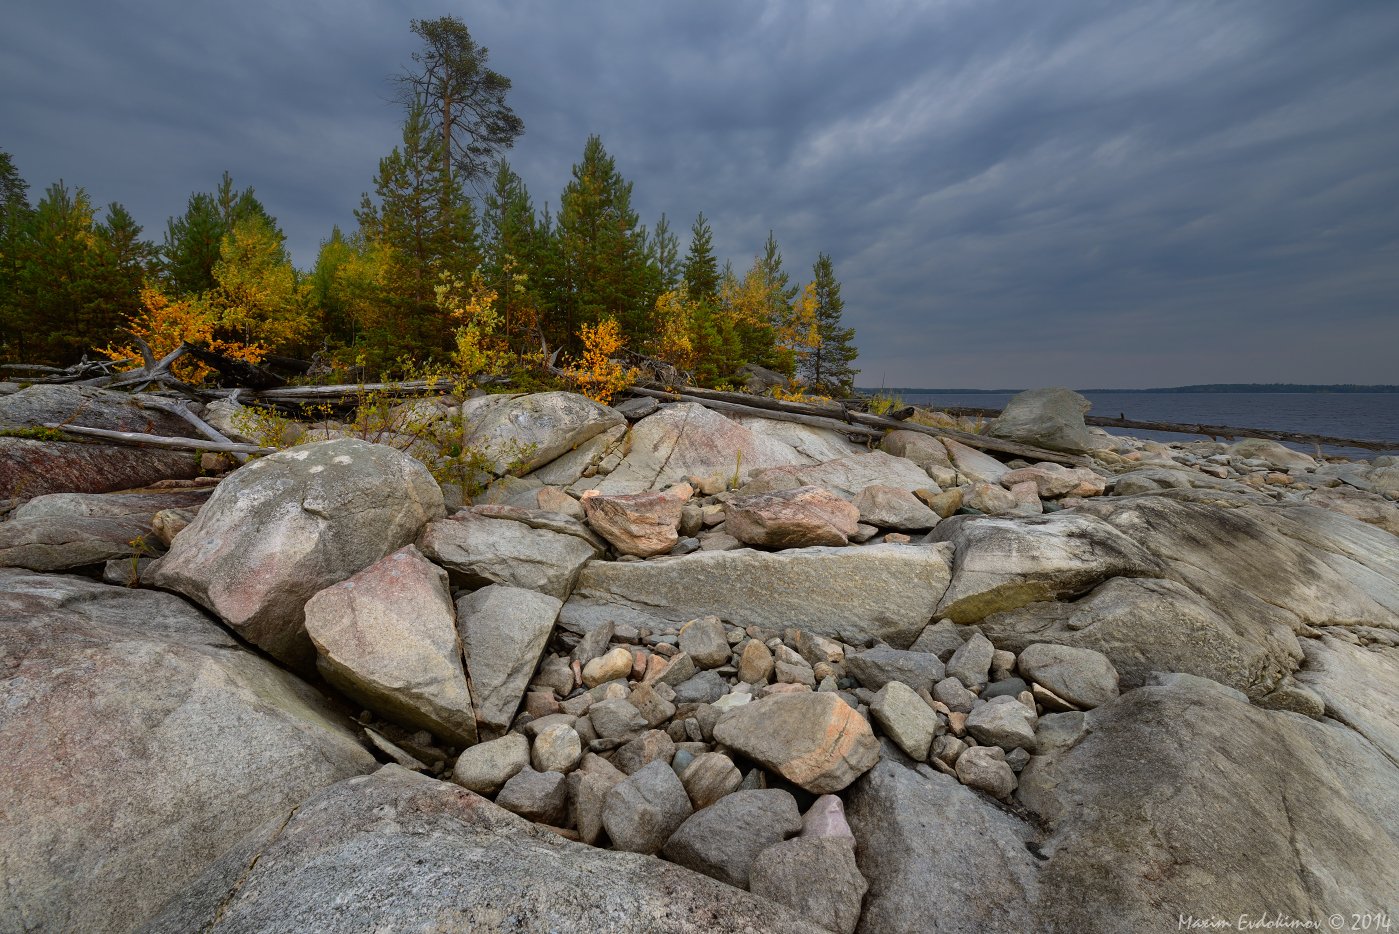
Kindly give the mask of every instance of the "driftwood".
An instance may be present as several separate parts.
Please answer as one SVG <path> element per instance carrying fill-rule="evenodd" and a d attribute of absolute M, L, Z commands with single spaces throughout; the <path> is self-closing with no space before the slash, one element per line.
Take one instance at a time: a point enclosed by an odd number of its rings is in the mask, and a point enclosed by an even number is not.
<path fill-rule="evenodd" d="M 236 444 L 202 419 L 189 410 L 184 402 L 174 402 L 149 396 L 134 398 L 138 406 L 153 408 L 173 414 L 185 420 L 208 439 L 225 444 Z M 247 463 L 248 453 L 229 452 L 237 463 Z"/>
<path fill-rule="evenodd" d="M 234 442 L 171 437 L 141 433 L 116 431 L 59 423 L 49 423 L 42 427 L 83 438 L 94 438 L 124 444 L 168 449 L 237 454 L 275 454 L 275 449 Z"/>
<path fill-rule="evenodd" d="M 1085 417 L 1085 424 L 1098 427 L 1111 427 L 1208 436 L 1212 439 L 1256 438 L 1281 442 L 1339 447 L 1348 447 L 1376 451 L 1399 450 L 1399 441 L 1388 441 L 1369 439 L 1353 439 L 1306 433 L 1218 425 L 1159 422 L 1089 415 Z M 936 410 L 959 416 L 997 418 L 1002 410 L 965 407 L 937 406 Z"/>
<path fill-rule="evenodd" d="M 134 358 L 118 360 L 88 361 L 85 356 L 82 361 L 69 367 L 63 368 L 34 364 L 0 364 L 0 373 L 9 374 L 33 384 L 63 384 L 110 377 L 117 368 L 134 362 Z"/>
<path fill-rule="evenodd" d="M 1033 461 L 1045 461 L 1092 468 L 1097 465 L 1090 458 L 1043 449 L 1028 445 L 945 428 L 935 428 L 894 418 L 858 412 L 835 403 L 797 403 L 735 393 L 729 393 L 685 387 L 678 393 L 633 386 L 631 393 L 671 401 L 690 401 L 724 412 L 723 406 L 742 414 L 803 423 L 848 432 L 862 431 L 868 436 L 879 437 L 887 430 L 908 430 L 933 436 L 950 438 L 973 448 L 1007 454 Z"/>

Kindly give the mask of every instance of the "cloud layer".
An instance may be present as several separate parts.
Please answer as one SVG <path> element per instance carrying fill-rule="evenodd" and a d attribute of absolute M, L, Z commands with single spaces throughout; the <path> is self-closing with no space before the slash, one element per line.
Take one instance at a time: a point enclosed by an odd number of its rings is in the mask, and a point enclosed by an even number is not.
<path fill-rule="evenodd" d="M 1321 0 L 972 2 L 569 3 L 523 0 L 479 4 L 459 13 L 514 85 L 511 101 L 527 126 L 511 157 L 538 204 L 555 203 L 588 134 L 597 132 L 634 186 L 634 203 L 648 224 L 664 210 L 682 233 L 700 209 L 711 219 L 718 251 L 742 270 L 772 228 L 795 279 L 807 276 L 818 249 L 832 254 L 861 352 L 862 384 L 989 387 L 1052 384 L 1131 387 L 1213 381 L 1397 382 L 1399 370 L 1399 7 L 1388 0 L 1334 4 Z M 386 80 L 416 48 L 408 20 L 445 12 L 423 4 L 148 2 L 135 11 L 90 1 L 56 0 L 10 11 L 0 42 L 0 141 L 36 192 L 59 178 L 127 206 L 156 239 L 193 190 L 209 190 L 226 167 L 240 185 L 250 184 L 283 224 L 299 265 L 309 265 L 332 224 L 346 225 L 400 123 Z"/>

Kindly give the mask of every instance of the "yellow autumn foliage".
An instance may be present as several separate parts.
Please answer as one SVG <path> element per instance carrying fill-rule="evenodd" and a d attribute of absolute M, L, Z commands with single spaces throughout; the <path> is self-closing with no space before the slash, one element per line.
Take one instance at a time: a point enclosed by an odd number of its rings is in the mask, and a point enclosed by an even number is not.
<path fill-rule="evenodd" d="M 220 339 L 216 335 L 219 324 L 219 314 L 204 298 L 189 296 L 173 300 L 155 285 L 147 284 L 140 291 L 141 310 L 127 322 L 127 331 L 145 341 L 157 361 L 187 342 L 199 345 L 214 352 L 252 364 L 260 363 L 269 350 L 261 342 L 245 343 Z M 190 357 L 183 357 L 173 365 L 171 373 L 188 383 L 201 383 L 214 371 Z M 135 341 L 108 345 L 100 351 L 112 359 L 141 359 L 141 353 Z M 141 363 L 134 363 L 131 368 L 140 367 Z"/>
<path fill-rule="evenodd" d="M 604 405 L 608 404 L 616 393 L 630 386 L 636 379 L 636 371 L 614 361 L 611 357 L 622 348 L 624 341 L 619 323 L 614 319 L 605 319 L 595 326 L 583 325 L 578 332 L 584 348 L 582 357 L 577 365 L 568 369 L 567 374 L 585 396 Z"/>

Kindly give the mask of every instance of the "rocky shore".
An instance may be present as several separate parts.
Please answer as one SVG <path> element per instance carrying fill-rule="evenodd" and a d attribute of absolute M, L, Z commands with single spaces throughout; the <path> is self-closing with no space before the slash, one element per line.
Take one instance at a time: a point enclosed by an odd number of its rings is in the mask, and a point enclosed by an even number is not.
<path fill-rule="evenodd" d="M 872 447 L 830 430 L 637 398 L 612 408 L 561 392 L 414 401 L 401 414 L 420 421 L 463 416 L 485 489 L 471 503 L 433 478 L 414 443 L 371 443 L 343 426 L 289 427 L 286 449 L 240 466 L 196 455 L 42 439 L 32 429 L 55 422 L 192 437 L 190 424 L 102 390 L 50 386 L 0 392 L 0 814 L 3 931 L 382 931 L 968 932 L 1180 930 L 1180 919 L 1284 918 L 1325 926 L 1331 917 L 1399 913 L 1399 458 L 1326 462 L 1269 441 L 1146 443 L 1084 427 L 1084 400 L 1065 389 L 1022 393 L 988 433 L 1072 458 L 1009 460 L 918 430 L 893 430 Z M 248 429 L 236 403 L 213 403 L 201 415 L 230 437 Z"/>

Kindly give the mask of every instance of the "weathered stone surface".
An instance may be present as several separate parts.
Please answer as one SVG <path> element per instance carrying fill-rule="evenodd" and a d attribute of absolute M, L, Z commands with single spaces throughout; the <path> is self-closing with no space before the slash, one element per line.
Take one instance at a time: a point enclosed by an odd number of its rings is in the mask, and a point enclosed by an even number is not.
<path fill-rule="evenodd" d="M 746 549 L 724 552 L 706 552 L 642 562 L 593 562 L 584 568 L 572 600 L 639 610 L 679 623 L 713 613 L 737 626 L 755 625 L 775 629 L 793 626 L 826 635 L 875 636 L 895 646 L 908 646 L 930 619 L 950 576 L 946 549 L 877 545 L 858 548 L 816 548 L 767 553 Z"/>
<path fill-rule="evenodd" d="M 350 438 L 295 447 L 249 463 L 222 480 L 193 524 L 183 531 L 155 573 L 156 585 L 182 593 L 214 612 L 244 637 L 290 665 L 307 666 L 313 662 L 314 650 L 304 628 L 304 605 L 311 596 L 414 540 L 425 524 L 445 514 L 441 490 L 422 464 L 391 448 Z"/>
<path fill-rule="evenodd" d="M 524 395 L 489 395 L 469 400 L 461 407 L 468 429 L 466 444 L 480 451 L 491 460 L 493 472 L 499 476 L 508 472 L 522 475 L 551 462 L 582 443 L 610 429 L 625 424 L 622 415 L 581 395 L 567 392 L 547 392 Z"/>
<path fill-rule="evenodd" d="M 426 561 L 414 546 L 408 545 L 347 579 L 316 594 L 305 606 L 306 629 L 318 653 L 317 666 L 329 681 L 367 707 L 406 726 L 428 730 L 461 747 L 476 742 L 475 717 L 461 657 L 462 652 L 445 571 Z"/>
<path fill-rule="evenodd" d="M 495 795 L 508 780 L 530 764 L 530 743 L 523 735 L 511 733 L 497 739 L 477 744 L 464 750 L 455 762 L 451 777 L 452 781 L 478 794 Z"/>
<path fill-rule="evenodd" d="M 780 442 L 790 447 L 810 463 L 820 463 L 864 452 L 866 447 L 853 442 L 843 434 L 833 430 L 757 417 L 736 416 L 731 419 L 759 437 Z"/>
<path fill-rule="evenodd" d="M 151 397 L 145 394 L 134 394 L 74 384 L 37 384 L 11 394 L 0 395 L 0 428 L 41 427 L 50 423 L 64 423 L 111 430 L 143 433 L 185 438 L 201 437 L 189 423 L 177 415 L 154 407 L 142 407 L 140 401 Z"/>
<path fill-rule="evenodd" d="M 1035 712 L 1014 697 L 1001 696 L 975 706 L 966 720 L 966 730 L 982 744 L 996 746 L 1008 752 L 1015 749 L 1035 750 L 1035 726 L 1037 719 Z"/>
<path fill-rule="evenodd" d="M 957 757 L 955 768 L 957 777 L 964 785 L 983 791 L 995 798 L 1006 799 L 1017 788 L 1017 780 L 1014 772 L 1007 762 L 1004 750 L 998 746 L 972 746 Z"/>
<path fill-rule="evenodd" d="M 639 853 L 655 854 L 692 813 L 691 803 L 679 778 L 666 762 L 655 761 L 647 765 L 614 786 L 608 794 L 603 809 L 603 824 L 616 849 Z"/>
<path fill-rule="evenodd" d="M 1085 426 L 1084 416 L 1092 406 L 1087 399 L 1070 389 L 1056 387 L 1028 390 L 1017 394 L 1008 401 L 1000 416 L 993 421 L 988 432 L 992 436 L 1063 452 L 1080 453 L 1103 447 L 1103 443 Z"/>
<path fill-rule="evenodd" d="M 667 491 L 617 495 L 602 495 L 591 489 L 584 493 L 581 502 L 590 526 L 605 538 L 619 553 L 644 557 L 666 554 L 678 541 L 678 528 L 683 507 L 692 490 L 686 483 L 677 488 Z"/>
<path fill-rule="evenodd" d="M 781 440 L 749 430 L 733 420 L 693 402 L 662 406 L 660 411 L 636 423 L 632 429 L 629 451 L 613 471 L 597 483 L 595 488 L 606 494 L 632 493 L 659 489 L 692 476 L 703 477 L 718 473 L 728 477 L 738 472 L 740 484 L 752 473 L 763 468 L 808 463 L 812 460 Z"/>
<path fill-rule="evenodd" d="M 774 671 L 774 658 L 770 649 L 759 639 L 750 639 L 743 647 L 738 668 L 738 676 L 740 680 L 752 684 L 766 683 L 771 677 Z"/>
<path fill-rule="evenodd" d="M 973 483 L 981 482 L 999 485 L 1001 477 L 1011 470 L 1004 463 L 989 455 L 949 438 L 940 438 L 955 469 L 964 482 Z"/>
<path fill-rule="evenodd" d="M 1018 669 L 1027 679 L 1042 685 L 1079 708 L 1088 709 L 1099 706 L 1118 696 L 1119 692 L 1117 672 L 1105 655 L 1090 649 L 1044 643 L 1028 645 L 1019 655 Z"/>
<path fill-rule="evenodd" d="M 555 772 L 566 774 L 576 767 L 583 755 L 582 743 L 579 734 L 569 725 L 562 723 L 556 723 L 540 731 L 534 740 L 531 752 L 531 765 L 539 772 Z"/>
<path fill-rule="evenodd" d="M 1399 762 L 1399 648 L 1381 645 L 1357 646 L 1333 637 L 1318 640 L 1303 640 L 1307 663 L 1294 675 L 1298 684 L 1316 693 L 1324 701 L 1326 715 L 1346 725 L 1365 738 L 1394 762 Z"/>
<path fill-rule="evenodd" d="M 928 652 L 937 656 L 945 662 L 962 645 L 964 638 L 955 625 L 950 620 L 941 620 L 927 626 L 910 647 L 912 651 Z"/>
<path fill-rule="evenodd" d="M 565 775 L 558 772 L 541 772 L 527 766 L 514 774 L 505 783 L 496 798 L 496 803 L 501 807 L 530 821 L 556 826 L 565 822 L 567 810 L 567 788 Z"/>
<path fill-rule="evenodd" d="M 847 498 L 852 498 L 867 486 L 880 485 L 910 491 L 929 487 L 932 483 L 926 471 L 911 461 L 882 451 L 857 453 L 811 465 L 798 465 L 755 471 L 752 480 L 742 488 L 745 495 L 794 489 L 803 486 L 813 486 L 833 491 Z"/>
<path fill-rule="evenodd" d="M 803 816 L 802 836 L 810 838 L 825 838 L 842 840 L 852 847 L 856 844 L 853 833 L 846 819 L 842 800 L 839 796 L 829 794 L 818 797 Z"/>
<path fill-rule="evenodd" d="M 989 615 L 980 625 L 996 644 L 1018 652 L 1034 642 L 1050 642 L 1095 650 L 1105 654 L 1119 674 L 1123 687 L 1140 687 L 1152 671 L 1182 672 L 1202 676 L 1252 694 L 1267 691 L 1300 661 L 1301 652 L 1290 626 L 1268 623 L 1268 615 L 1218 610 L 1198 594 L 1176 581 L 1147 578 L 1114 578 L 1076 602 L 1037 602 L 1007 613 Z"/>
<path fill-rule="evenodd" d="M 879 744 L 866 720 L 833 693 L 778 694 L 734 709 L 722 716 L 714 730 L 715 739 L 812 793 L 823 794 L 842 790 L 879 760 Z"/>
<path fill-rule="evenodd" d="M 1286 918 L 1323 919 L 1353 903 L 1395 908 L 1399 884 L 1399 768 L 1375 745 L 1347 727 L 1249 706 L 1227 689 L 1198 678 L 1191 684 L 1141 687 L 1086 715 L 1089 731 L 1072 747 L 1044 761 L 1033 759 L 1021 778 L 1045 789 L 1037 810 L 1049 818 L 1048 836 L 1039 849 L 1049 858 L 1041 870 L 1042 901 L 1035 915 L 1038 928 L 1061 930 L 1146 930 L 1185 915 L 1233 918 L 1279 912 Z"/>
<path fill-rule="evenodd" d="M 1342 487 L 1334 489 L 1319 488 L 1306 496 L 1307 504 L 1335 511 L 1375 526 L 1399 537 L 1399 506 L 1378 494 Z"/>
<path fill-rule="evenodd" d="M 174 595 L 102 585 L 82 578 L 0 570 L 0 737 L 0 860 L 7 892 L 0 904 L 0 930 L 111 931 L 134 929 L 244 834 L 287 812 L 320 787 L 375 767 L 374 759 L 312 688 L 241 646 L 209 618 Z"/>
<path fill-rule="evenodd" d="M 861 519 L 859 511 L 855 506 L 826 489 L 813 486 L 802 487 L 735 497 L 726 504 L 726 532 L 745 544 L 777 549 L 845 545 Z"/>
<path fill-rule="evenodd" d="M 870 713 L 886 735 L 890 738 L 908 755 L 916 761 L 926 761 L 938 724 L 937 714 L 913 689 L 898 681 L 890 681 L 878 691 L 870 703 Z"/>
<path fill-rule="evenodd" d="M 480 728 L 487 739 L 501 734 L 509 727 L 543 651 L 561 606 L 557 599 L 542 593 L 495 584 L 460 598 L 456 604 L 456 618 Z"/>
<path fill-rule="evenodd" d="M 801 831 L 802 819 L 795 800 L 790 793 L 779 789 L 737 791 L 688 817 L 672 835 L 661 850 L 661 855 L 666 859 L 741 889 L 749 888 L 749 870 L 760 851 Z"/>
<path fill-rule="evenodd" d="M 689 621 L 680 629 L 678 640 L 680 650 L 690 656 L 701 669 L 715 668 L 728 662 L 731 652 L 726 630 L 721 620 L 714 616 L 706 616 Z"/>
<path fill-rule="evenodd" d="M 696 810 L 704 809 L 737 789 L 742 780 L 742 775 L 729 757 L 716 751 L 699 754 L 679 775 Z"/>
<path fill-rule="evenodd" d="M 588 716 L 598 737 L 606 739 L 619 739 L 636 735 L 647 729 L 649 724 L 638 708 L 626 699 L 616 698 L 596 702 L 588 708 Z"/>
<path fill-rule="evenodd" d="M 1019 500 L 1010 492 L 997 483 L 983 482 L 976 482 L 968 487 L 964 487 L 962 496 L 963 506 L 989 516 L 998 516 L 1019 515 L 1023 513 Z"/>
<path fill-rule="evenodd" d="M 599 552 L 586 538 L 545 528 L 534 528 L 522 522 L 487 516 L 468 510 L 426 526 L 416 544 L 426 556 L 458 575 L 469 587 L 492 583 L 507 584 L 542 592 L 561 600 L 567 599 L 582 566 Z"/>
<path fill-rule="evenodd" d="M 212 491 L 212 486 L 201 489 L 183 489 L 112 493 L 54 493 L 36 497 L 15 508 L 10 514 L 10 520 L 41 518 L 90 517 L 101 518 L 131 518 L 141 521 L 148 521 L 161 511 L 169 509 L 197 509 L 203 505 Z"/>
<path fill-rule="evenodd" d="M 947 665 L 947 675 L 957 679 L 969 689 L 979 689 L 987 684 L 990 667 L 994 657 L 995 647 L 982 633 L 974 633 L 967 641 L 957 648 L 949 659 Z"/>
<path fill-rule="evenodd" d="M 284 828 L 272 823 L 244 841 L 169 906 L 151 926 L 152 934 L 186 934 L 197 929 L 223 934 L 239 931 L 315 931 L 338 934 L 369 930 L 516 931 L 538 934 L 561 931 L 603 931 L 630 934 L 714 934 L 717 924 L 758 934 L 810 934 L 810 925 L 771 903 L 678 866 L 641 856 L 592 848 L 531 825 L 463 789 L 388 766 L 371 777 L 331 787 L 291 815 Z M 431 873 L 431 884 L 423 884 L 425 870 Z"/>
<path fill-rule="evenodd" d="M 879 485 L 871 485 L 857 494 L 853 502 L 858 511 L 861 521 L 878 527 L 910 531 L 932 529 L 940 520 L 937 514 L 911 493 L 901 489 Z"/>
<path fill-rule="evenodd" d="M 810 924 L 841 934 L 853 934 L 859 922 L 862 900 L 868 887 L 859 870 L 851 847 L 839 840 L 802 837 L 772 845 L 761 852 L 755 860 L 751 871 L 750 888 L 754 894 L 789 907 Z"/>
<path fill-rule="evenodd" d="M 654 763 L 669 765 L 675 753 L 675 743 L 665 732 L 658 730 L 648 730 L 621 747 L 613 754 L 612 764 L 626 775 L 636 774 L 644 768 Z"/>
<path fill-rule="evenodd" d="M 1314 469 L 1318 464 L 1311 456 L 1287 447 L 1279 442 L 1254 438 L 1245 438 L 1229 446 L 1227 452 L 1234 460 L 1261 460 L 1274 467 L 1284 471 L 1293 468 Z"/>
<path fill-rule="evenodd" d="M 892 455 L 910 460 L 926 470 L 930 465 L 951 469 L 952 463 L 945 448 L 939 438 L 920 432 L 904 429 L 897 429 L 886 433 L 879 445 L 880 449 Z"/>
<path fill-rule="evenodd" d="M 148 553 L 159 546 L 152 535 L 148 517 L 135 516 L 113 517 L 60 516 L 56 517 L 16 518 L 0 523 L 0 567 L 14 567 L 43 572 L 65 570 Z M 151 536 L 151 544 L 144 544 L 143 536 Z"/>
<path fill-rule="evenodd" d="M 57 493 L 101 493 L 138 488 L 166 479 L 191 479 L 200 475 L 199 457 L 194 452 L 161 450 L 128 446 L 38 440 L 16 437 L 0 437 L 0 491 L 6 491 L 6 498 L 25 498 Z"/>
<path fill-rule="evenodd" d="M 939 934 L 1018 934 L 1038 928 L 1032 909 L 1038 898 L 1037 861 L 1024 844 L 1034 839 L 1032 828 L 1001 810 L 987 806 L 983 799 L 951 777 L 937 774 L 926 776 L 885 758 L 853 786 L 847 798 L 846 816 L 858 842 L 856 855 L 859 867 L 869 886 L 859 930 L 872 934 L 920 934 L 928 929 L 928 920 L 936 917 Z"/>
<path fill-rule="evenodd" d="M 871 690 L 879 690 L 891 681 L 899 681 L 914 689 L 930 690 L 935 683 L 944 677 L 944 665 L 936 656 L 930 653 L 880 647 L 846 657 L 847 670 L 862 686 Z"/>
<path fill-rule="evenodd" d="M 1162 565 L 1138 543 L 1107 523 L 1089 516 L 1062 512 L 1039 518 L 1020 520 L 989 518 L 958 523 L 947 535 L 955 548 L 953 580 L 937 608 L 938 614 L 960 623 L 974 622 L 990 614 L 1014 609 L 1027 603 L 1083 593 L 1113 576 L 1160 576 Z M 951 523 L 946 523 L 932 532 L 935 538 Z"/>
<path fill-rule="evenodd" d="M 632 669 L 633 659 L 630 651 L 624 647 L 617 646 L 600 656 L 589 661 L 584 667 L 582 673 L 583 683 L 589 687 L 595 687 L 608 681 L 627 677 Z"/>

